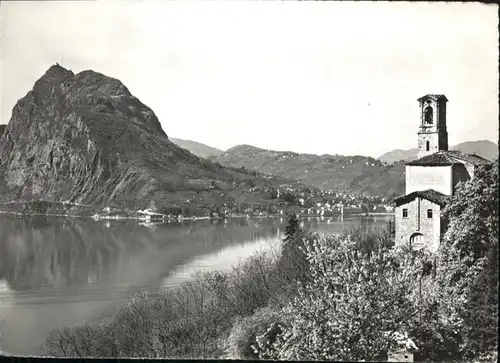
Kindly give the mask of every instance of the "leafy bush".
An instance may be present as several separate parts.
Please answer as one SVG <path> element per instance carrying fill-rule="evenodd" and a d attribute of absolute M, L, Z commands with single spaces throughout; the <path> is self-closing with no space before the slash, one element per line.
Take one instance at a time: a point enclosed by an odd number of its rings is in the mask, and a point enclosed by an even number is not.
<path fill-rule="evenodd" d="M 259 353 L 261 353 L 258 349 L 257 339 L 260 338 L 260 345 L 274 344 L 274 340 L 272 338 L 264 343 L 262 340 L 270 328 L 277 324 L 280 321 L 278 312 L 268 307 L 266 307 L 256 311 L 253 315 L 245 318 L 238 317 L 231 330 L 228 341 L 227 354 L 232 359 L 255 359 L 259 358 Z"/>
<path fill-rule="evenodd" d="M 344 360 L 377 359 L 398 347 L 397 333 L 407 332 L 411 326 L 411 321 L 419 312 L 417 305 L 412 297 L 420 274 L 422 264 L 419 256 L 396 256 L 394 252 L 384 249 L 368 254 L 359 253 L 357 244 L 348 238 L 335 236 L 314 239 L 312 247 L 306 246 L 306 252 L 311 278 L 307 284 L 299 287 L 296 298 L 282 310 L 285 320 L 282 333 L 277 338 L 277 342 L 270 348 L 261 347 L 264 355 L 275 359 L 310 360 Z M 394 264 L 394 259 L 399 259 L 399 264 Z"/>
<path fill-rule="evenodd" d="M 388 227 L 376 225 L 368 227 L 365 222 L 360 225 L 355 227 L 352 227 L 343 233 L 343 237 L 347 239 L 348 235 L 355 245 L 357 250 L 364 254 L 366 254 L 383 249 L 391 249 L 394 245 L 394 241 L 391 235 L 391 231 Z"/>
<path fill-rule="evenodd" d="M 281 286 L 278 280 L 274 277 L 276 265 L 273 256 L 266 254 L 257 254 L 234 268 L 232 272 L 227 274 L 215 272 L 196 275 L 189 281 L 176 288 L 154 293 L 141 292 L 120 307 L 112 317 L 103 323 L 95 325 L 84 325 L 57 329 L 50 333 L 45 343 L 45 351 L 52 356 L 79 357 L 97 356 L 104 357 L 136 357 L 155 358 L 159 357 L 182 358 L 202 358 L 217 357 L 222 355 L 234 318 L 251 316 L 257 310 L 266 306 L 278 292 Z"/>
<path fill-rule="evenodd" d="M 153 326 L 155 319 L 153 307 L 149 302 L 151 295 L 145 292 L 141 292 L 125 304 L 120 307 L 111 319 L 107 319 L 99 324 L 92 325 L 88 324 L 57 329 L 51 332 L 45 342 L 44 348 L 51 356 L 78 357 L 115 357 L 119 356 L 138 357 L 154 357 L 158 349 L 158 335 Z"/>
<path fill-rule="evenodd" d="M 272 266 L 266 255 L 255 255 L 245 262 L 233 270 L 231 274 L 216 273 L 212 273 L 210 288 L 213 294 L 218 298 L 218 302 L 228 316 L 247 316 L 251 315 L 258 309 L 266 305 L 269 301 L 272 287 L 270 277 Z"/>
<path fill-rule="evenodd" d="M 497 351 L 498 327 L 498 221 L 499 193 L 498 163 L 477 168 L 474 179 L 458 185 L 456 192 L 445 208 L 444 215 L 449 222 L 439 253 L 439 261 L 437 275 L 440 299 L 442 303 L 442 315 L 448 317 L 445 322 L 448 331 L 456 331 L 461 332 L 455 340 L 456 359 L 469 360 Z"/>
<path fill-rule="evenodd" d="M 114 326 L 110 325 L 108 319 L 99 325 L 92 325 L 86 324 L 73 327 L 65 327 L 52 331 L 47 337 L 44 345 L 46 352 L 52 356 L 73 357 L 115 357 L 118 353 L 118 349 L 115 341 L 108 338 L 116 333 Z"/>

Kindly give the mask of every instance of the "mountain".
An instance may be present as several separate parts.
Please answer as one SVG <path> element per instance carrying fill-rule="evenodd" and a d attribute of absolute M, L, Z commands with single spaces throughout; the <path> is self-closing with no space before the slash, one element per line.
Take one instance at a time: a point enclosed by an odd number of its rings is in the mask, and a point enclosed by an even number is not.
<path fill-rule="evenodd" d="M 0 125 L 0 137 L 1 137 L 7 125 L 1 124 Z"/>
<path fill-rule="evenodd" d="M 187 150 L 193 154 L 203 158 L 217 157 L 223 153 L 223 151 L 195 141 L 181 139 L 173 138 L 169 139 L 178 146 Z"/>
<path fill-rule="evenodd" d="M 492 161 L 498 157 L 498 145 L 488 140 L 480 140 L 474 141 L 464 142 L 450 147 L 450 150 L 457 150 L 469 154 L 476 154 Z M 378 159 L 386 163 L 393 163 L 400 160 L 409 161 L 417 159 L 418 149 L 403 150 L 394 150 L 386 153 L 379 157 Z"/>
<path fill-rule="evenodd" d="M 498 156 L 498 145 L 488 140 L 479 140 L 477 141 L 464 142 L 451 147 L 451 150 L 457 150 L 469 154 L 475 154 L 483 157 L 493 162 Z"/>
<path fill-rule="evenodd" d="M 414 149 L 410 149 L 406 150 L 398 149 L 385 153 L 381 156 L 378 159 L 383 162 L 388 163 L 393 163 L 399 161 L 411 161 L 417 159 L 417 157 L 418 149 L 416 148 Z"/>
<path fill-rule="evenodd" d="M 54 65 L 34 84 L 33 89 L 17 102 L 12 111 L 12 116 L 0 140 L 0 203 L 22 204 L 40 207 L 44 212 L 65 210 L 71 212 L 85 206 L 99 211 L 104 207 L 134 210 L 147 207 L 154 203 L 157 209 L 175 211 L 188 207 L 204 212 L 216 206 L 266 197 L 262 190 L 282 181 L 276 178 L 266 177 L 250 172 L 228 168 L 198 157 L 172 143 L 163 130 L 154 112 L 131 94 L 127 88 L 118 80 L 90 70 L 76 74 L 58 65 Z M 256 186 L 260 188 L 261 192 L 253 192 Z"/>
<path fill-rule="evenodd" d="M 391 196 L 404 193 L 404 163 L 398 163 L 391 165 L 387 165 L 376 159 L 364 156 L 319 155 L 309 154 L 301 154 L 289 151 L 264 150 L 250 145 L 238 145 L 221 154 L 216 160 L 222 165 L 234 167 L 241 167 L 284 178 L 295 180 L 324 189 L 341 189 L 355 193 L 376 196 Z"/>

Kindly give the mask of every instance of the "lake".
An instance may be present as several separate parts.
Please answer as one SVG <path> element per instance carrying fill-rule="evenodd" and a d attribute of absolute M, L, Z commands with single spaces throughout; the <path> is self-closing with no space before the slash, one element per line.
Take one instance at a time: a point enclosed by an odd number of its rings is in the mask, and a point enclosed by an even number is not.
<path fill-rule="evenodd" d="M 21 217 L 0 214 L 0 349 L 9 354 L 22 355 L 42 355 L 41 343 L 51 330 L 62 325 L 69 325 L 97 321 L 113 313 L 117 306 L 136 292 L 143 289 L 153 290 L 165 286 L 174 286 L 188 279 L 194 271 L 226 270 L 258 251 L 277 247 L 286 225 L 286 219 L 234 219 L 230 221 L 191 221 L 153 225 L 144 225 L 134 221 L 96 221 L 89 219 L 46 217 Z M 310 218 L 301 220 L 301 226 L 315 232 L 338 233 L 347 228 L 360 224 L 363 219 L 368 224 L 387 224 L 391 216 L 374 217 L 347 217 L 342 221 L 335 218 Z"/>

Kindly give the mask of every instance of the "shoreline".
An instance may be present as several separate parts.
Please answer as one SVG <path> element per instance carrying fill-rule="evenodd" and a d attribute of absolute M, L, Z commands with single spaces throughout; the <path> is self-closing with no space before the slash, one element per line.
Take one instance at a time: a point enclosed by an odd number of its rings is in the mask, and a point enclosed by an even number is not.
<path fill-rule="evenodd" d="M 287 218 L 287 212 L 282 210 L 277 213 L 259 212 L 246 213 L 220 214 L 210 212 L 211 215 L 195 216 L 186 216 L 158 213 L 150 209 L 139 210 L 119 209 L 108 207 L 101 209 L 93 206 L 75 203 L 63 202 L 38 202 L 48 204 L 45 211 L 39 210 L 32 210 L 24 208 L 26 202 L 18 201 L 3 202 L 0 206 L 0 214 L 7 214 L 14 215 L 18 217 L 39 216 L 54 217 L 79 218 L 90 218 L 96 221 L 118 221 L 133 220 L 139 223 L 153 223 L 160 224 L 186 221 L 215 220 L 248 219 L 279 219 Z M 341 213 L 338 211 L 328 211 L 326 215 L 316 214 L 300 213 L 295 207 L 288 210 L 296 214 L 299 219 L 337 219 L 341 220 L 352 217 L 361 217 L 394 216 L 394 212 L 370 212 L 360 213 L 360 211 L 352 211 Z"/>
<path fill-rule="evenodd" d="M 349 214 L 352 216 L 388 216 L 395 215 L 395 213 L 393 212 L 381 212 L 377 213 L 361 213 Z"/>
<path fill-rule="evenodd" d="M 92 219 L 95 221 L 113 221 L 134 220 L 138 222 L 158 223 L 159 224 L 163 223 L 189 221 L 212 220 L 250 219 L 262 219 L 287 218 L 283 215 L 265 215 L 261 216 L 243 215 L 232 215 L 225 217 L 221 217 L 215 218 L 207 216 L 198 217 L 156 218 L 150 218 L 139 216 L 119 216 L 121 215 L 111 216 L 83 215 L 74 214 L 40 213 L 25 213 L 4 211 L 0 210 L 0 214 L 4 214 L 13 215 L 21 217 L 38 216 L 76 218 L 87 218 Z M 394 212 L 387 212 L 383 213 L 360 213 L 344 214 L 343 217 L 365 217 L 388 216 L 393 216 Z M 342 216 L 341 214 L 337 214 L 330 216 L 300 214 L 297 216 L 301 219 L 311 218 L 324 219 L 338 218 Z"/>

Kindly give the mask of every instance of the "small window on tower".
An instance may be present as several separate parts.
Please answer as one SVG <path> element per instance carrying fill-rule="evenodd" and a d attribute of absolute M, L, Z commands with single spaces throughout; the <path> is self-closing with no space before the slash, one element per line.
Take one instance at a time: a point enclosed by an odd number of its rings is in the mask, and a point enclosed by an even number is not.
<path fill-rule="evenodd" d="M 402 210 L 402 217 L 404 218 L 408 218 L 408 208 L 407 210 L 406 208 Z"/>
<path fill-rule="evenodd" d="M 428 209 L 427 212 L 427 218 L 433 218 L 433 211 L 432 209 Z"/>
<path fill-rule="evenodd" d="M 430 149 L 430 142 L 428 141 L 426 141 L 426 151 L 429 151 Z"/>

